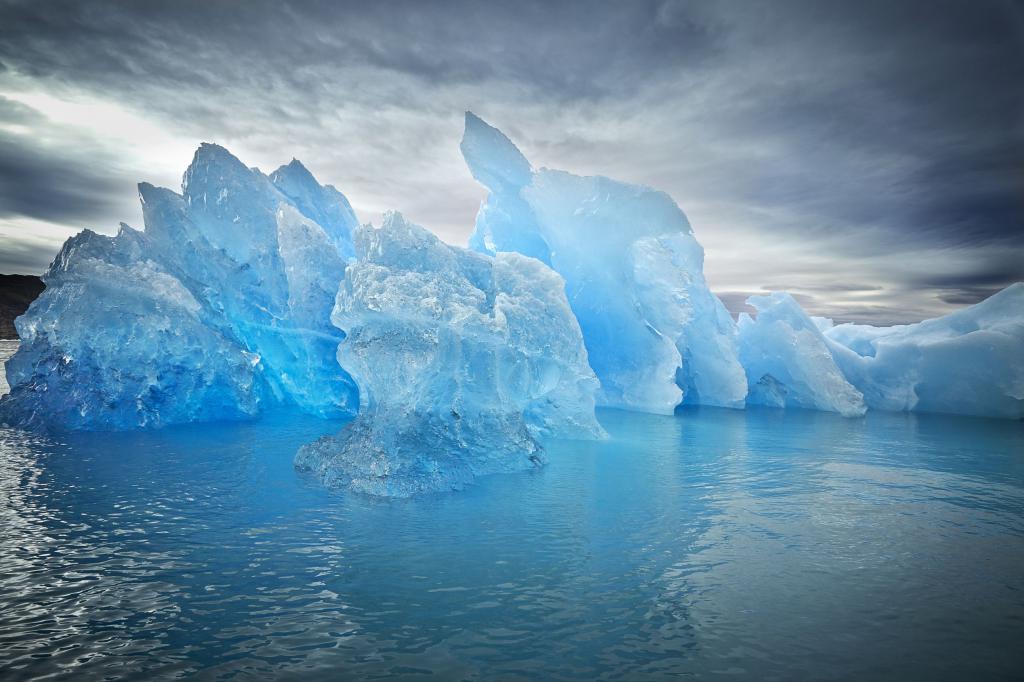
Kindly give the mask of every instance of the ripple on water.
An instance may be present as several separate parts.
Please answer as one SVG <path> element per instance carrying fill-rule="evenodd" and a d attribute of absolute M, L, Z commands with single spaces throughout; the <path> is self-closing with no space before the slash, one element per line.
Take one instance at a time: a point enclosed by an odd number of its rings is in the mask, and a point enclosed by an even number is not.
<path fill-rule="evenodd" d="M 972 679 L 1012 677 L 1024 662 L 1017 646 L 1024 638 L 1024 434 L 1020 422 L 876 414 L 854 421 L 814 412 L 702 410 L 664 417 L 606 411 L 599 415 L 613 437 L 605 443 L 549 443 L 550 465 L 536 472 L 487 478 L 465 492 L 390 502 L 329 491 L 291 468 L 296 446 L 341 425 L 292 414 L 276 414 L 257 424 L 189 426 L 138 434 L 78 434 L 57 439 L 0 429 L 0 669 L 13 678 L 319 678 L 658 680 L 688 675 L 766 679 Z"/>

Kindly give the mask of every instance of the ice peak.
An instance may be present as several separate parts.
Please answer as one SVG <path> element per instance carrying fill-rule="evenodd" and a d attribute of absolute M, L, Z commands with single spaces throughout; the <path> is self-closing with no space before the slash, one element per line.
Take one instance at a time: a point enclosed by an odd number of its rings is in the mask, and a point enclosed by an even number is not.
<path fill-rule="evenodd" d="M 173 194 L 179 196 L 170 189 L 155 186 L 147 182 L 139 182 L 137 186 L 140 201 L 144 206 L 154 200 L 160 195 L 167 194 Z"/>
<path fill-rule="evenodd" d="M 203 164 L 227 164 L 236 166 L 245 169 L 245 165 L 228 150 L 224 147 L 214 143 L 203 142 L 197 149 L 193 157 L 192 165 Z"/>
<path fill-rule="evenodd" d="M 312 173 L 297 159 L 293 158 L 291 162 L 280 167 L 269 175 L 269 179 L 273 186 L 287 197 L 303 215 L 315 221 L 323 227 L 345 259 L 354 257 L 351 241 L 352 230 L 357 227 L 358 221 L 347 198 L 332 185 L 321 186 Z"/>
<path fill-rule="evenodd" d="M 385 211 L 382 218 L 381 230 L 399 230 L 412 231 L 412 224 L 408 222 L 400 211 L 392 209 Z M 414 226 L 423 232 L 429 234 L 425 229 Z"/>
<path fill-rule="evenodd" d="M 226 178 L 237 177 L 249 178 L 254 173 L 228 150 L 220 145 L 203 142 L 197 149 L 189 166 L 185 172 L 182 183 L 182 193 L 187 196 L 195 186 L 219 186 L 225 184 Z"/>
<path fill-rule="evenodd" d="M 470 111 L 465 112 L 465 129 L 460 149 L 474 178 L 493 190 L 505 188 L 518 189 L 530 184 L 532 177 L 532 167 L 526 158 L 511 140 L 498 129 L 491 126 Z"/>
<path fill-rule="evenodd" d="M 294 158 L 287 164 L 283 165 L 273 172 L 270 176 L 272 182 L 279 184 L 280 179 L 287 178 L 292 182 L 306 184 L 317 184 L 316 180 L 312 173 L 298 159 Z"/>
<path fill-rule="evenodd" d="M 399 211 L 390 210 L 384 213 L 380 227 L 376 228 L 369 224 L 359 227 L 354 231 L 353 238 L 356 254 L 359 258 L 368 262 L 391 267 L 400 265 L 411 270 L 426 270 L 435 271 L 444 269 L 451 252 L 438 237 L 425 228 L 406 220 Z M 411 261 L 411 256 L 418 258 L 416 262 Z"/>

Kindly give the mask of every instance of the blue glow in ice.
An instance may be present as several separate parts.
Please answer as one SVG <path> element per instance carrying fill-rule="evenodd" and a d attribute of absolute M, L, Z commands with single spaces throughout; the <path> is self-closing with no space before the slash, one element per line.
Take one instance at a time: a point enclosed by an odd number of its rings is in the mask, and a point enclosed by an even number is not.
<path fill-rule="evenodd" d="M 269 177 L 246 167 L 225 149 L 204 143 L 185 174 L 181 195 L 144 183 L 139 186 L 146 228 L 143 233 L 124 226 L 114 239 L 86 231 L 68 241 L 44 278 L 48 288 L 17 323 L 22 342 L 8 369 L 12 390 L 0 405 L 0 418 L 7 423 L 78 429 L 128 429 L 194 421 L 246 418 L 258 414 L 265 403 L 292 404 L 317 415 L 335 416 L 355 411 L 356 387 L 336 363 L 335 350 L 343 335 L 328 319 L 351 246 L 350 232 L 356 221 L 347 202 L 333 187 L 324 188 L 295 160 Z"/>
<path fill-rule="evenodd" d="M 468 111 L 461 151 L 474 177 L 491 190 L 479 213 L 469 247 L 484 253 L 518 252 L 546 262 L 565 278 L 567 296 L 581 327 L 592 366 L 601 382 L 600 404 L 669 415 L 680 402 L 742 407 L 747 385 L 737 357 L 735 326 L 720 300 L 711 293 L 703 276 L 703 250 L 695 239 L 686 216 L 667 194 L 647 187 L 627 184 L 603 177 L 582 177 L 550 169 L 535 170 L 507 137 Z"/>
<path fill-rule="evenodd" d="M 379 229 L 359 227 L 354 240 L 359 259 L 347 268 L 332 319 L 347 335 L 337 354 L 360 388 L 360 410 L 357 418 L 340 432 L 301 448 L 295 461 L 298 467 L 316 472 L 327 483 L 378 495 L 405 496 L 424 491 L 459 489 L 482 474 L 529 469 L 541 463 L 540 437 L 598 438 L 604 434 L 594 415 L 596 379 L 589 366 L 580 330 L 567 303 L 561 277 L 539 261 L 509 252 L 493 257 L 446 245 L 426 230 L 390 212 Z"/>
<path fill-rule="evenodd" d="M 1024 417 L 1024 284 L 1017 284 L 970 308 L 920 324 L 881 328 L 811 319 L 790 296 L 780 293 L 750 299 L 759 312 L 734 323 L 702 275 L 704 255 L 683 212 L 667 194 L 642 186 L 534 167 L 501 131 L 467 112 L 461 150 L 474 177 L 491 190 L 478 214 L 469 250 L 452 248 L 393 213 L 380 230 L 359 227 L 349 201 L 294 160 L 268 176 L 246 166 L 220 146 L 203 144 L 185 174 L 181 194 L 141 183 L 144 232 L 123 225 L 115 238 L 86 231 L 68 240 L 44 278 L 48 288 L 17 323 L 22 345 L 7 367 L 12 392 L 0 399 L 0 422 L 19 426 L 86 430 L 147 428 L 176 423 L 250 418 L 279 403 L 324 417 L 352 415 L 363 400 L 358 420 L 341 435 L 306 448 L 298 461 L 330 481 L 385 495 L 458 487 L 483 473 L 534 466 L 542 437 L 599 437 L 593 404 L 669 415 L 679 404 L 797 407 L 860 415 L 867 409 L 927 411 L 1014 418 Z"/>
<path fill-rule="evenodd" d="M 866 410 L 861 393 L 848 382 L 834 361 L 823 334 L 789 294 L 778 292 L 768 295 L 750 297 L 747 302 L 758 310 L 756 319 L 745 313 L 739 316 L 740 355 L 749 383 L 748 403 L 776 407 L 795 407 L 837 412 L 845 416 L 861 416 Z"/>

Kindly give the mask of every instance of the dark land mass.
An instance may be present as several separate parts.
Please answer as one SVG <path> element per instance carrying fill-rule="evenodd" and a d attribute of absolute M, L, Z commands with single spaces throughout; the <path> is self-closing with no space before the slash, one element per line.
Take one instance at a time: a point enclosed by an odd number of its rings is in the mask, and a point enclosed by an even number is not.
<path fill-rule="evenodd" d="M 33 275 L 0 275 L 0 339 L 17 339 L 18 337 L 14 324 L 14 319 L 24 313 L 32 302 L 38 297 L 45 287 L 40 277 Z"/>

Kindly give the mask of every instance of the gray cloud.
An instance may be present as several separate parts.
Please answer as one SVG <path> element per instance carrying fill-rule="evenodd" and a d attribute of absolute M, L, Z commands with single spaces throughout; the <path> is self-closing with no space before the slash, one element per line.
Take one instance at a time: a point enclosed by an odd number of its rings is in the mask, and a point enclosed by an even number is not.
<path fill-rule="evenodd" d="M 963 287 L 995 286 L 1002 288 L 1014 282 L 1024 280 L 1024 262 L 1011 253 L 992 257 L 970 269 L 952 272 L 935 272 L 915 278 L 917 284 L 924 287 L 944 288 Z"/>
<path fill-rule="evenodd" d="M 951 292 L 939 294 L 939 298 L 946 303 L 962 305 L 972 305 L 986 299 L 998 292 L 1003 288 L 998 288 L 970 287 Z"/>
<path fill-rule="evenodd" d="M 395 2 L 97 3 L 0 1 L 0 84 L 29 82 L 56 94 L 86 91 L 124 104 L 183 139 L 223 142 L 248 163 L 270 168 L 295 156 L 348 195 L 364 220 L 395 207 L 454 242 L 465 240 L 482 193 L 458 157 L 461 111 L 471 107 L 512 136 L 534 163 L 650 184 L 670 192 L 689 214 L 707 252 L 711 284 L 727 292 L 757 291 L 769 283 L 785 282 L 813 297 L 818 313 L 898 320 L 943 312 L 996 282 L 952 281 L 953 277 L 985 276 L 987 248 L 1024 262 L 1024 91 L 1024 22 L 1020 5 L 1008 1 L 798 2 L 751 4 L 688 2 L 566 3 Z M 146 168 L 146 159 L 119 159 L 132 151 L 117 144 L 45 145 L 0 132 L 4 185 L 17 166 L 26 170 L 1 199 L 4 212 L 70 223 L 96 219 L 114 226 L 126 169 Z M 0 103 L 0 117 L 29 115 Z"/>
<path fill-rule="evenodd" d="M 4 241 L 4 247 L 0 252 L 0 273 L 41 273 L 48 267 L 60 245 L 59 241 L 55 243 L 30 239 L 19 239 L 0 231 L 0 236 Z"/>
<path fill-rule="evenodd" d="M 837 283 L 824 283 L 811 285 L 795 283 L 790 285 L 781 284 L 777 283 L 767 284 L 761 288 L 765 291 L 777 291 L 804 290 L 822 292 L 870 292 L 884 290 L 881 286 L 866 284 L 835 282 Z"/>
<path fill-rule="evenodd" d="M 25 125 L 39 122 L 41 118 L 39 112 L 19 102 L 7 98 L 0 95 L 0 123 L 18 125 Z"/>
<path fill-rule="evenodd" d="M 118 162 L 103 146 L 54 124 L 38 111 L 20 102 L 0 96 L 0 219 L 25 218 L 52 223 L 75 224 L 82 226 L 108 219 L 115 211 L 122 211 L 133 200 L 134 182 L 125 175 Z M 44 259 L 39 256 L 20 261 L 37 263 Z M 17 250 L 10 244 L 8 251 Z M 38 244 L 33 248 L 48 248 Z"/>
<path fill-rule="evenodd" d="M 658 21 L 660 3 L 646 1 L 628 5 L 530 2 L 515 3 L 443 2 L 427 4 L 410 0 L 402 2 L 318 2 L 288 3 L 259 1 L 237 4 L 190 1 L 168 4 L 54 2 L 45 7 L 33 2 L 7 2 L 8 29 L 0 45 L 3 57 L 34 76 L 54 76 L 122 88 L 124 78 L 134 76 L 149 82 L 185 84 L 191 89 L 217 89 L 227 80 L 255 88 L 286 83 L 306 89 L 310 98 L 332 97 L 323 76 L 359 65 L 407 75 L 431 84 L 476 83 L 493 80 L 515 80 L 560 97 L 597 96 L 621 93 L 642 86 L 635 75 L 642 71 L 663 71 L 710 56 L 715 41 L 709 26 L 681 17 L 671 21 Z"/>
<path fill-rule="evenodd" d="M 88 224 L 93 221 L 104 219 L 114 207 L 123 205 L 123 194 L 132 192 L 132 185 L 106 175 L 89 160 L 70 156 L 64 150 L 42 149 L 22 139 L 0 133 L 0 217 L 24 216 L 46 221 Z"/>

